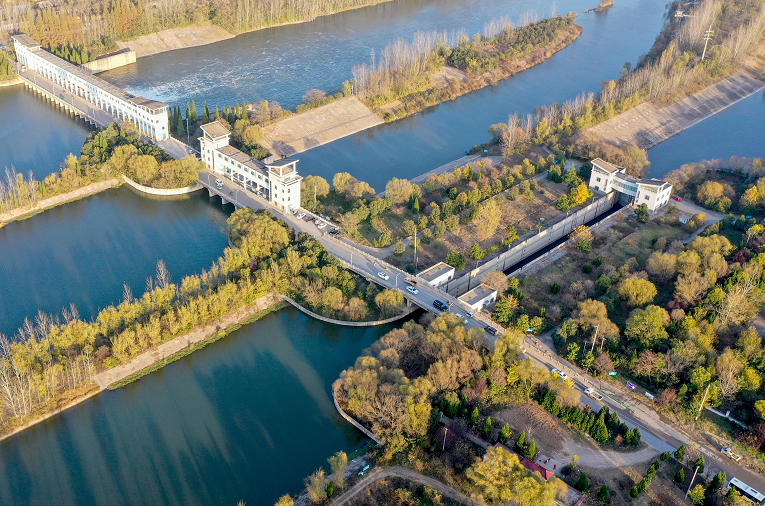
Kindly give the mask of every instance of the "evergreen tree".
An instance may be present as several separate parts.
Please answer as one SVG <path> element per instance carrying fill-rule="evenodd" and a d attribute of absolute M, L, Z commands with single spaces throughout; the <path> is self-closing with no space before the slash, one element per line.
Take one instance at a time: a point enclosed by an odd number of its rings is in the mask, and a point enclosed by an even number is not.
<path fill-rule="evenodd" d="M 191 106 L 191 111 L 190 121 L 196 123 L 198 119 L 198 115 L 195 103 L 195 100 L 192 99 Z"/>
<path fill-rule="evenodd" d="M 473 429 L 474 428 L 476 427 L 479 419 L 479 411 L 477 407 L 475 407 L 470 416 L 470 425 Z"/>
<path fill-rule="evenodd" d="M 679 469 L 677 473 L 676 473 L 674 477 L 674 481 L 679 484 L 683 483 L 685 479 L 685 473 L 683 469 Z"/>
<path fill-rule="evenodd" d="M 528 446 L 526 453 L 526 457 L 527 457 L 532 460 L 534 460 L 537 454 L 536 444 L 534 439 L 532 439 Z"/>
<path fill-rule="evenodd" d="M 491 417 L 487 417 L 482 428 L 482 433 L 483 431 L 484 438 L 488 440 L 491 436 L 492 430 L 492 422 Z"/>
<path fill-rule="evenodd" d="M 186 115 L 186 119 L 190 121 L 191 121 L 191 107 L 189 103 L 187 101 Z"/>
<path fill-rule="evenodd" d="M 180 114 L 178 114 L 176 128 L 176 132 L 178 136 L 181 136 L 186 135 L 186 132 L 184 124 L 183 119 Z"/>
<path fill-rule="evenodd" d="M 83 48 L 81 51 L 81 60 L 83 64 L 86 63 L 88 63 L 89 59 L 89 56 L 86 50 Z"/>
<path fill-rule="evenodd" d="M 221 118 L 221 117 L 218 105 L 217 107 L 216 105 L 215 114 L 215 119 L 217 120 Z"/>
<path fill-rule="evenodd" d="M 228 111 L 227 118 L 228 122 L 233 126 L 236 121 L 236 117 L 232 108 L 230 107 L 229 106 Z"/>
<path fill-rule="evenodd" d="M 604 421 L 604 417 L 600 415 L 597 419 L 590 432 L 590 435 L 597 441 L 602 444 L 606 443 L 609 439 L 609 432 Z"/>
<path fill-rule="evenodd" d="M 510 428 L 509 424 L 504 424 L 501 429 L 498 438 L 499 442 L 503 443 L 503 444 L 507 442 L 507 441 L 510 436 Z"/>
<path fill-rule="evenodd" d="M 205 123 L 209 123 L 210 121 L 210 113 L 207 102 L 205 100 L 203 114 L 203 119 Z"/>
<path fill-rule="evenodd" d="M 606 504 L 610 502 L 610 496 L 608 487 L 604 484 L 600 489 L 597 496 L 602 501 Z"/>
<path fill-rule="evenodd" d="M 703 473 L 704 469 L 705 463 L 703 455 L 702 454 L 695 462 L 693 466 L 693 468 L 698 468 L 698 473 Z"/>
<path fill-rule="evenodd" d="M 583 492 L 589 490 L 590 486 L 586 471 L 582 473 L 579 478 L 575 484 L 575 488 Z"/>
<path fill-rule="evenodd" d="M 525 431 L 522 431 L 515 443 L 514 450 L 518 453 L 522 455 L 525 454 L 526 446 L 526 435 Z"/>
<path fill-rule="evenodd" d="M 683 460 L 685 455 L 686 449 L 686 447 L 683 443 L 673 454 L 674 456 L 678 461 L 682 463 Z"/>
<path fill-rule="evenodd" d="M 249 119 L 247 118 L 246 103 L 244 102 L 243 101 L 240 111 L 239 119 L 246 120 L 244 119 Z"/>

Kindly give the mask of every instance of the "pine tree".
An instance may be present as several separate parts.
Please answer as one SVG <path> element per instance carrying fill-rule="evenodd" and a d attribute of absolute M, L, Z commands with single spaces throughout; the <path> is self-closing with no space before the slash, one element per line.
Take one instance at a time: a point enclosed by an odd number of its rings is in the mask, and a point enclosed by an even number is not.
<path fill-rule="evenodd" d="M 683 460 L 685 455 L 686 449 L 686 447 L 683 443 L 673 454 L 676 460 L 677 459 L 681 464 Z"/>
<path fill-rule="evenodd" d="M 532 460 L 534 460 L 537 454 L 536 444 L 534 439 L 532 439 L 528 446 L 526 453 L 526 457 Z"/>
<path fill-rule="evenodd" d="M 216 105 L 215 115 L 215 119 L 217 120 L 221 118 L 221 117 L 218 105 L 217 107 Z"/>
<path fill-rule="evenodd" d="M 492 431 L 492 422 L 491 417 L 487 417 L 487 418 L 484 423 L 482 430 L 483 434 L 486 439 L 489 439 L 491 435 Z"/>
<path fill-rule="evenodd" d="M 604 484 L 600 489 L 598 493 L 598 497 L 601 501 L 605 503 L 609 503 L 610 501 L 610 496 L 608 487 Z"/>
<path fill-rule="evenodd" d="M 603 416 L 599 416 L 596 421 L 591 430 L 590 435 L 597 441 L 602 444 L 603 444 L 609 440 L 609 433 L 608 429 L 605 424 Z"/>
<path fill-rule="evenodd" d="M 515 443 L 514 450 L 518 453 L 522 455 L 525 454 L 526 446 L 526 435 L 525 431 L 522 431 Z"/>
<path fill-rule="evenodd" d="M 182 136 L 186 134 L 185 128 L 184 125 L 183 118 L 182 118 L 179 113 L 177 119 L 176 132 L 178 136 Z"/>
<path fill-rule="evenodd" d="M 207 102 L 205 100 L 203 114 L 203 118 L 205 123 L 209 123 L 210 121 L 210 113 Z"/>
<path fill-rule="evenodd" d="M 479 411 L 477 407 L 475 407 L 470 416 L 470 427 L 475 428 L 478 422 L 479 416 Z"/>
<path fill-rule="evenodd" d="M 243 119 L 241 120 L 247 119 L 246 103 L 244 102 L 243 102 L 241 107 L 239 120 L 240 119 Z"/>
<path fill-rule="evenodd" d="M 684 482 L 685 478 L 685 473 L 683 469 L 679 469 L 677 473 L 675 474 L 674 479 L 676 483 L 681 484 Z"/>
<path fill-rule="evenodd" d="M 187 101 L 186 118 L 187 120 L 191 121 L 191 107 L 189 103 Z"/>
<path fill-rule="evenodd" d="M 229 106 L 227 113 L 227 121 L 233 126 L 236 120 L 236 117 L 232 108 L 230 107 Z"/>
<path fill-rule="evenodd" d="M 575 484 L 575 488 L 583 492 L 589 490 L 590 486 L 586 471 L 582 473 L 579 478 Z"/>
<path fill-rule="evenodd" d="M 507 442 L 507 441 L 510 436 L 510 427 L 508 424 L 504 424 L 500 431 L 498 438 L 499 442 L 503 443 L 503 444 Z"/>
<path fill-rule="evenodd" d="M 88 63 L 89 59 L 89 56 L 86 50 L 83 48 L 81 51 L 81 60 L 83 64 L 86 63 Z"/>
<path fill-rule="evenodd" d="M 190 121 L 194 122 L 196 123 L 198 119 L 198 115 L 195 103 L 195 100 L 192 99 L 191 106 L 191 114 Z"/>

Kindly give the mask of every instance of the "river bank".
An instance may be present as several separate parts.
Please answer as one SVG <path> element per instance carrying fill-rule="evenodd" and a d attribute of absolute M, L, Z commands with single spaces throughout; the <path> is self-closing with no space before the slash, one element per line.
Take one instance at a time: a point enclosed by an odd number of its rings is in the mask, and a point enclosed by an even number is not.
<path fill-rule="evenodd" d="M 223 28 L 208 21 L 202 23 L 168 29 L 127 40 L 116 42 L 117 46 L 121 48 L 129 48 L 135 51 L 137 58 L 154 55 L 171 51 L 207 45 L 236 37 L 243 34 L 254 32 L 269 28 L 274 28 L 310 22 L 316 19 L 352 10 L 359 9 L 387 2 L 393 0 L 371 0 L 361 5 L 351 6 L 325 13 L 316 16 L 289 22 L 260 26 L 252 30 L 246 30 L 240 33 L 233 34 Z"/>
<path fill-rule="evenodd" d="M 6 213 L 0 214 L 0 228 L 11 222 L 22 219 L 25 219 L 57 206 L 84 198 L 121 185 L 124 181 L 116 178 L 87 185 L 76 190 L 44 199 L 39 201 L 32 207 L 27 207 L 15 209 Z"/>

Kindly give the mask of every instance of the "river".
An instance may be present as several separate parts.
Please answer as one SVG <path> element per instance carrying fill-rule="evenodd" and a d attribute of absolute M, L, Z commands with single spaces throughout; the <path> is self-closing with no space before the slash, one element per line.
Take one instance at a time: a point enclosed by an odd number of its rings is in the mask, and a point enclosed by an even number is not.
<path fill-rule="evenodd" d="M 385 329 L 349 330 L 318 323 L 287 308 L 121 390 L 109 392 L 0 444 L 0 503 L 28 505 L 155 504 L 234 504 L 241 498 L 251 504 L 272 504 L 279 493 L 299 490 L 303 478 L 323 463 L 332 452 L 357 445 L 360 437 L 329 408 L 329 385 Z M 72 300 L 85 317 L 119 300 L 125 280 L 138 295 L 159 258 L 166 260 L 174 279 L 209 266 L 225 247 L 224 222 L 228 211 L 204 195 L 180 202 L 147 200 L 121 188 L 46 212 L 0 230 L 0 331 L 9 332 L 39 308 L 53 312 Z M 415 29 L 465 27 L 474 32 L 488 19 L 505 13 L 515 17 L 532 5 L 546 16 L 553 2 L 448 1 L 398 2 L 348 12 L 309 23 L 256 32 L 201 48 L 182 50 L 139 61 L 142 73 L 119 83 L 153 98 L 182 101 L 210 91 L 210 103 L 267 98 L 294 105 L 307 87 L 333 88 L 349 75 L 350 67 L 398 36 L 409 38 Z M 580 39 L 541 65 L 490 88 L 435 107 L 410 118 L 364 132 L 302 154 L 299 171 L 327 176 L 345 170 L 379 187 L 391 176 L 413 177 L 461 155 L 470 146 L 487 140 L 487 128 L 513 112 L 526 113 L 540 105 L 567 99 L 584 90 L 595 91 L 602 80 L 615 77 L 626 60 L 634 63 L 650 46 L 663 21 L 663 0 L 620 1 L 605 14 L 580 14 L 578 21 L 585 29 Z M 59 164 L 69 152 L 79 150 L 55 141 L 74 128 L 83 139 L 88 129 L 71 119 L 56 124 L 61 113 L 40 102 L 34 131 L 12 131 L 8 121 L 0 125 L 0 138 L 11 138 L 0 159 L 8 166 L 10 148 L 26 154 L 34 173 Z M 735 107 L 710 120 L 726 131 L 725 153 L 749 154 L 753 145 L 761 146 L 761 129 L 749 107 Z M 721 155 L 705 153 L 707 140 L 698 133 L 674 138 L 650 152 L 655 167 Z M 214 88 L 192 64 L 207 54 L 222 86 Z M 557 2 L 560 13 L 592 6 L 595 0 Z M 684 153 L 675 159 L 659 150 L 671 142 Z M 190 72 L 164 63 L 177 58 L 186 61 Z M 237 59 L 255 64 L 255 73 L 235 66 Z M 49 161 L 38 159 L 40 151 L 50 147 Z M 741 131 L 744 117 L 752 118 L 747 131 Z M 337 62 L 347 49 L 356 55 Z M 20 87 L 8 93 L 29 94 Z M 719 130 L 702 134 L 719 138 Z"/>
<path fill-rule="evenodd" d="M 350 451 L 362 444 L 363 436 L 337 414 L 331 399 L 331 384 L 343 369 L 352 364 L 361 351 L 390 328 L 347 329 L 314 320 L 289 307 L 234 332 L 226 338 L 121 389 L 106 392 L 66 412 L 0 444 L 0 504 L 18 506 L 82 506 L 125 505 L 158 506 L 235 506 L 240 499 L 251 506 L 272 505 L 281 494 L 299 492 L 303 480 L 336 451 Z"/>

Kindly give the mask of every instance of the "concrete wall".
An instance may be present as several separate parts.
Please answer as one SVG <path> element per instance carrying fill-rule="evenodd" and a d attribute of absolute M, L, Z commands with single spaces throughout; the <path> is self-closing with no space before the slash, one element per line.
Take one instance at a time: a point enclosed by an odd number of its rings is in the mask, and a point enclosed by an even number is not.
<path fill-rule="evenodd" d="M 106 55 L 97 59 L 81 65 L 95 73 L 99 73 L 123 66 L 131 64 L 136 62 L 136 52 L 128 49 L 117 52 L 110 55 Z"/>
<path fill-rule="evenodd" d="M 153 195 L 168 196 L 189 194 L 202 188 L 202 184 L 198 183 L 189 187 L 170 189 L 160 189 L 148 187 L 140 184 L 134 181 L 126 176 L 122 175 L 123 179 L 128 185 L 141 192 Z"/>
<path fill-rule="evenodd" d="M 613 192 L 594 201 L 589 205 L 573 213 L 563 220 L 558 222 L 516 245 L 504 253 L 488 261 L 479 267 L 458 278 L 453 279 L 442 288 L 450 294 L 456 296 L 462 295 L 479 284 L 481 276 L 490 271 L 498 270 L 503 271 L 572 232 L 576 227 L 584 224 L 612 208 L 619 192 Z"/>
<path fill-rule="evenodd" d="M 415 305 L 411 305 L 406 308 L 402 314 L 384 320 L 370 321 L 353 321 L 339 320 L 323 316 L 315 313 L 306 308 L 290 298 L 282 295 L 282 300 L 287 302 L 297 309 L 305 314 L 314 318 L 331 324 L 353 327 L 369 327 L 378 326 L 394 322 L 408 316 L 417 309 L 420 309 Z"/>

